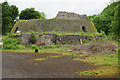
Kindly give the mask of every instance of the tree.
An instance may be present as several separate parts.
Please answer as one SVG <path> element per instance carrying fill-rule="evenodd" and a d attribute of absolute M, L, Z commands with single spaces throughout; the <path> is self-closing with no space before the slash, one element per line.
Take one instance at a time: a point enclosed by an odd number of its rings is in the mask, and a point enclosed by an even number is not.
<path fill-rule="evenodd" d="M 17 17 L 19 12 L 17 7 L 13 5 L 9 6 L 8 2 L 3 2 L 2 5 L 2 34 L 4 34 L 9 33 L 12 28 L 13 24 L 14 25 L 16 17 Z"/>
<path fill-rule="evenodd" d="M 30 19 L 45 19 L 45 16 L 43 12 L 41 13 L 37 11 L 36 12 L 34 8 L 27 8 L 24 10 L 22 10 L 19 16 L 19 19 L 29 20 Z"/>
<path fill-rule="evenodd" d="M 45 15 L 42 11 L 41 14 L 41 19 L 45 19 Z"/>
<path fill-rule="evenodd" d="M 118 2 L 115 2 L 111 4 L 106 7 L 101 13 L 101 14 L 94 16 L 93 17 L 91 20 L 92 20 L 96 27 L 98 32 L 104 31 L 107 36 L 110 32 L 111 25 L 110 27 L 113 17 L 114 17 L 115 9 L 114 9 L 118 4 Z"/>
<path fill-rule="evenodd" d="M 110 4 L 115 2 L 119 2 L 120 0 L 110 0 L 109 4 L 110 2 Z"/>
<path fill-rule="evenodd" d="M 112 21 L 111 28 L 112 26 L 111 31 L 112 33 L 115 38 L 119 41 L 120 41 L 120 1 L 119 4 L 115 9 L 114 18 Z"/>

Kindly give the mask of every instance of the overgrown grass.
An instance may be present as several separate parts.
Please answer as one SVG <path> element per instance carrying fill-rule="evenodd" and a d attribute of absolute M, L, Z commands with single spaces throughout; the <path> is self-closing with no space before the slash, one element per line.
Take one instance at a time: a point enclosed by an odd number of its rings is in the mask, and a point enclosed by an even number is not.
<path fill-rule="evenodd" d="M 50 45 L 40 46 L 32 45 L 31 48 L 32 50 L 37 49 L 41 51 L 47 51 L 45 50 L 50 51 L 55 51 L 62 50 L 66 49 L 70 47 L 70 45 L 67 45 L 61 46 L 57 44 L 55 45 L 56 44 L 52 44 Z M 30 48 L 30 44 L 28 47 Z"/>
<path fill-rule="evenodd" d="M 96 65 L 111 66 L 118 66 L 118 54 L 117 53 L 115 54 L 104 54 L 93 56 L 91 56 L 85 59 L 82 59 L 76 58 L 72 60 L 80 60 L 86 62 L 94 63 Z"/>
<path fill-rule="evenodd" d="M 84 59 L 81 59 L 77 58 L 72 60 L 79 60 L 85 62 L 91 63 L 97 66 L 99 66 L 99 68 L 93 70 L 89 70 L 80 72 L 79 71 L 74 73 L 77 75 L 81 75 L 92 76 L 106 76 L 110 75 L 108 76 L 117 75 L 118 77 L 118 69 L 119 71 L 118 66 L 118 53 L 114 54 L 102 54 L 98 55 L 94 56 L 96 55 L 92 56 L 88 56 L 88 57 Z"/>
<path fill-rule="evenodd" d="M 90 32 L 86 33 L 82 32 L 78 32 L 72 33 L 74 32 L 69 33 L 65 32 L 40 32 L 42 33 L 38 32 L 21 32 L 21 34 L 37 34 L 41 35 L 46 34 L 54 34 L 59 36 L 62 35 L 81 35 L 94 36 L 101 36 L 103 34 L 99 33 L 88 33 Z M 16 35 L 20 35 L 16 33 L 9 33 L 14 36 Z"/>
<path fill-rule="evenodd" d="M 92 76 L 107 76 L 118 75 L 118 69 L 116 67 L 104 66 L 106 67 L 101 67 L 97 69 L 85 71 L 79 72 L 75 72 L 76 75 L 80 75 L 79 74 L 81 75 Z"/>

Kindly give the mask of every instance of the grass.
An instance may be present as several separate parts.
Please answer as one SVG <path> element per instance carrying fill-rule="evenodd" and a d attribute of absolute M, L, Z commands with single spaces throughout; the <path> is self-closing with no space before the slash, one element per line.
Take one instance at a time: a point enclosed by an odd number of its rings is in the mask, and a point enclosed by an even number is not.
<path fill-rule="evenodd" d="M 48 59 L 46 58 L 34 58 L 36 59 L 31 59 L 37 61 L 42 61 Z"/>
<path fill-rule="evenodd" d="M 117 53 L 115 54 L 104 54 L 93 56 L 91 56 L 85 59 L 82 59 L 76 58 L 72 60 L 80 60 L 85 62 L 89 62 L 94 64 L 97 65 L 110 66 L 118 66 L 118 54 Z"/>
<path fill-rule="evenodd" d="M 49 56 L 52 57 L 62 57 L 62 55 L 55 55 L 53 56 Z"/>
<path fill-rule="evenodd" d="M 54 34 L 59 36 L 64 35 L 83 35 L 94 36 L 98 35 L 99 36 L 103 35 L 100 33 L 91 33 L 87 32 L 89 33 L 79 32 L 73 32 L 69 33 L 65 32 L 21 32 L 21 34 L 37 34 L 41 35 L 46 34 Z M 10 32 L 11 36 L 16 36 L 20 34 L 15 33 L 11 33 Z"/>
<path fill-rule="evenodd" d="M 71 58 L 72 59 L 74 59 L 76 57 L 74 53 L 72 51 Z"/>
<path fill-rule="evenodd" d="M 79 71 L 74 73 L 77 75 L 81 74 L 79 75 L 92 76 L 109 76 L 107 75 L 111 76 L 114 75 L 118 75 L 118 69 L 119 71 L 118 66 L 118 53 L 114 54 L 102 54 L 94 56 L 89 56 L 84 59 L 76 58 L 72 59 L 75 60 L 79 60 L 85 62 L 91 63 L 97 66 L 99 66 L 99 68 L 93 70 L 89 70 L 80 72 Z"/>
<path fill-rule="evenodd" d="M 92 75 L 97 76 L 111 76 L 115 74 L 118 75 L 118 69 L 115 67 L 105 66 L 107 67 L 103 66 L 105 67 L 101 67 L 97 69 L 91 70 L 81 72 L 77 72 L 74 74 L 80 75 L 78 74 L 89 76 L 94 76 Z"/>

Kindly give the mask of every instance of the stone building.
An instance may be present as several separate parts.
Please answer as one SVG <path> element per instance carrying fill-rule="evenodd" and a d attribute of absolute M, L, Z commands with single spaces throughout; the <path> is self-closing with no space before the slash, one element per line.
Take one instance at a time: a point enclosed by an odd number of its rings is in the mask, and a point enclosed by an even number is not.
<path fill-rule="evenodd" d="M 86 15 L 81 15 L 71 12 L 59 11 L 56 17 L 54 18 L 57 19 L 64 19 L 77 20 L 89 20 Z"/>
<path fill-rule="evenodd" d="M 96 33 L 97 31 L 92 21 L 88 19 L 86 15 L 81 15 L 74 13 L 70 12 L 60 11 L 55 18 L 56 19 L 48 19 L 42 20 L 38 19 L 30 20 L 19 20 L 14 26 L 11 31 L 11 32 L 16 33 L 17 31 L 26 32 L 70 32 L 68 33 L 75 32 L 85 32 Z"/>

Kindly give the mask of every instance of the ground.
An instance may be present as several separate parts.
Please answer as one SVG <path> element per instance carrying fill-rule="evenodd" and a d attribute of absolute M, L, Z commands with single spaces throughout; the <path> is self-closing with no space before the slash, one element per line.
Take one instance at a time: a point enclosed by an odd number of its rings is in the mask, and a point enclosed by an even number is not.
<path fill-rule="evenodd" d="M 92 70 L 96 70 L 102 67 L 100 65 L 96 65 L 86 62 L 78 60 L 73 60 L 70 55 L 63 55 L 55 53 L 26 53 L 28 54 L 22 53 L 17 53 L 7 52 L 3 51 L 2 55 L 3 57 L 3 72 L 2 74 L 3 78 L 83 78 L 96 77 L 96 75 L 91 76 L 85 75 L 78 75 L 80 71 L 81 72 Z M 117 74 L 113 74 L 115 75 L 106 75 L 101 77 L 113 78 L 116 78 L 117 76 Z M 82 56 L 81 59 L 83 58 Z"/>

